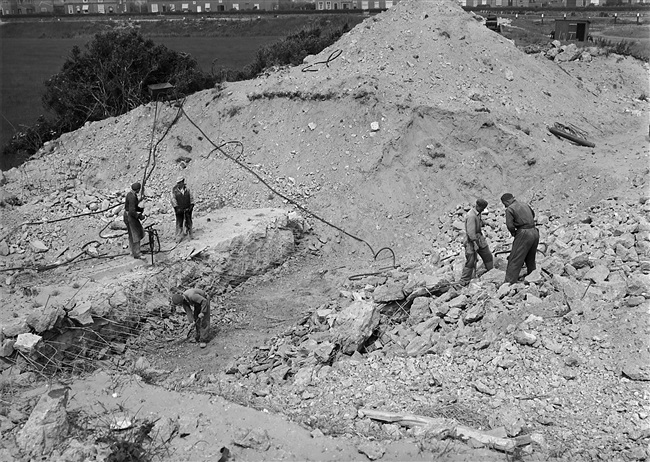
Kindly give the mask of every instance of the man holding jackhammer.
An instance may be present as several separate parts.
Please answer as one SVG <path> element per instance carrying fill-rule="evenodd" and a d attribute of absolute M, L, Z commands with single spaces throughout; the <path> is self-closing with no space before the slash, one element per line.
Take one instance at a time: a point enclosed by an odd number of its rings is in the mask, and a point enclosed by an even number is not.
<path fill-rule="evenodd" d="M 518 202 L 511 193 L 506 193 L 501 196 L 501 200 L 506 210 L 506 227 L 514 238 L 508 261 L 506 272 L 505 283 L 515 283 L 519 278 L 520 271 L 524 263 L 526 264 L 527 274 L 531 274 L 536 268 L 536 254 L 539 241 L 539 233 L 535 223 L 535 214 L 531 207 L 527 204 L 522 202 Z"/>
<path fill-rule="evenodd" d="M 176 238 L 177 242 L 181 241 L 184 234 L 188 234 L 190 239 L 193 239 L 193 231 L 192 214 L 194 206 L 194 200 L 190 190 L 185 184 L 185 180 L 182 176 L 177 179 L 176 185 L 172 188 L 171 195 L 171 203 L 174 209 L 176 221 Z"/>
<path fill-rule="evenodd" d="M 128 240 L 132 256 L 137 259 L 141 258 L 141 254 L 140 243 L 144 236 L 144 230 L 141 223 L 143 215 L 144 208 L 139 206 L 139 199 L 138 195 L 141 189 L 141 184 L 137 182 L 132 184 L 131 189 L 126 195 L 124 208 L 123 219 L 127 228 Z"/>
<path fill-rule="evenodd" d="M 459 281 L 461 285 L 468 285 L 476 270 L 477 260 L 477 255 L 479 255 L 488 271 L 493 268 L 493 258 L 486 239 L 483 235 L 481 213 L 486 209 L 488 204 L 486 200 L 480 198 L 476 200 L 476 205 L 467 213 L 465 221 L 466 236 L 464 244 L 465 249 L 466 263 Z"/>
<path fill-rule="evenodd" d="M 205 348 L 206 344 L 209 339 L 210 321 L 210 300 L 206 292 L 200 289 L 192 288 L 183 292 L 182 294 L 178 293 L 174 294 L 171 299 L 173 305 L 183 307 L 186 313 L 190 325 L 194 324 L 196 329 L 195 334 L 195 339 L 200 348 Z"/>

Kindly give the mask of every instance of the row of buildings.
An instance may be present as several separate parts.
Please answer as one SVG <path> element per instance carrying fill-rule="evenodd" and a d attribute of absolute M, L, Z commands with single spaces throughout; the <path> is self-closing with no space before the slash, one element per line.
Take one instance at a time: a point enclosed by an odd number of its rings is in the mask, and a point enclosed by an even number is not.
<path fill-rule="evenodd" d="M 246 11 L 256 10 L 265 11 L 276 11 L 280 9 L 280 0 L 0 0 L 0 15 L 42 14 L 73 15 L 94 14 L 139 14 L 200 13 Z M 468 7 L 520 7 L 524 8 L 553 6 L 558 7 L 582 7 L 601 4 L 609 5 L 641 3 L 645 0 L 458 0 L 462 5 Z M 311 0 L 316 10 L 378 10 L 390 8 L 400 0 Z"/>
<path fill-rule="evenodd" d="M 40 14 L 74 15 L 93 14 L 137 14 L 200 13 L 246 11 L 279 11 L 280 0 L 0 0 L 0 14 L 5 15 Z M 318 10 L 344 10 L 349 9 L 368 10 L 390 8 L 400 0 L 314 0 L 314 7 Z"/>

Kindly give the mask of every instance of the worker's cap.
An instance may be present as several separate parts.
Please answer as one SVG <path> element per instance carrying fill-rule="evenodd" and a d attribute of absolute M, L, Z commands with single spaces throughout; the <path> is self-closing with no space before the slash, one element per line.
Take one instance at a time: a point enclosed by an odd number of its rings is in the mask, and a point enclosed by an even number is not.
<path fill-rule="evenodd" d="M 183 176 L 179 176 L 177 179 L 177 183 L 183 183 L 185 180 Z"/>
<path fill-rule="evenodd" d="M 476 202 L 477 207 L 487 208 L 488 203 L 485 199 L 479 198 Z"/>
<path fill-rule="evenodd" d="M 501 200 L 502 202 L 507 201 L 514 199 L 514 196 L 510 193 L 506 193 L 501 196 Z"/>
<path fill-rule="evenodd" d="M 138 182 L 136 182 L 131 185 L 131 189 L 134 191 L 140 191 L 141 188 L 141 184 Z"/>
<path fill-rule="evenodd" d="M 183 303 L 184 299 L 182 295 L 180 294 L 173 294 L 171 298 L 172 303 L 175 305 L 179 305 Z"/>

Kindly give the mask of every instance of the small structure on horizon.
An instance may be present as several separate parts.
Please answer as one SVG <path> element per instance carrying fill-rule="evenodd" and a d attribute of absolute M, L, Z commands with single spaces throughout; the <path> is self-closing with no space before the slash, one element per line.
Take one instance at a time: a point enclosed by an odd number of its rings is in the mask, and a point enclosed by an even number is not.
<path fill-rule="evenodd" d="M 587 41 L 589 36 L 589 26 L 591 21 L 586 19 L 555 19 L 555 25 L 554 38 L 558 40 L 575 41 Z"/>

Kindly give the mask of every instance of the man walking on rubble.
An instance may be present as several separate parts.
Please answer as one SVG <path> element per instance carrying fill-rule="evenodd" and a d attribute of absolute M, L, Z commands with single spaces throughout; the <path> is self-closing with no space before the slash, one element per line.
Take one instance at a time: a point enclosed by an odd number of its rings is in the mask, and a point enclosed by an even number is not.
<path fill-rule="evenodd" d="M 140 242 L 144 236 L 144 230 L 141 223 L 143 215 L 144 208 L 140 207 L 138 195 L 141 189 L 141 184 L 137 182 L 132 184 L 131 190 L 126 194 L 123 218 L 126 225 L 130 250 L 133 257 L 138 259 L 141 258 Z"/>
<path fill-rule="evenodd" d="M 188 234 L 190 239 L 193 239 L 193 231 L 192 214 L 194 206 L 194 201 L 190 189 L 185 185 L 185 181 L 183 177 L 178 177 L 176 185 L 172 188 L 171 195 L 171 203 L 174 209 L 176 221 L 176 239 L 179 243 L 182 239 L 183 235 Z"/>
<path fill-rule="evenodd" d="M 501 196 L 501 200 L 506 209 L 506 226 L 514 239 L 508 259 L 505 281 L 507 283 L 514 283 L 518 280 L 520 271 L 524 263 L 526 264 L 527 274 L 531 274 L 536 268 L 536 254 L 539 241 L 539 232 L 535 224 L 535 214 L 531 207 L 525 203 L 517 201 L 511 193 L 506 193 Z"/>
<path fill-rule="evenodd" d="M 182 306 L 185 310 L 190 325 L 194 324 L 196 328 L 195 337 L 197 343 L 199 343 L 200 348 L 205 348 L 206 344 L 209 339 L 210 321 L 210 300 L 206 292 L 200 289 L 192 288 L 180 294 L 179 293 L 172 295 L 172 303 L 176 306 Z"/>
<path fill-rule="evenodd" d="M 481 213 L 486 209 L 488 204 L 486 200 L 481 198 L 476 200 L 476 205 L 470 209 L 466 216 L 465 223 L 466 237 L 464 242 L 466 261 L 460 280 L 460 285 L 468 285 L 475 272 L 477 263 L 477 253 L 481 258 L 487 271 L 493 269 L 493 257 L 489 248 L 487 241 L 482 232 L 482 222 Z"/>

